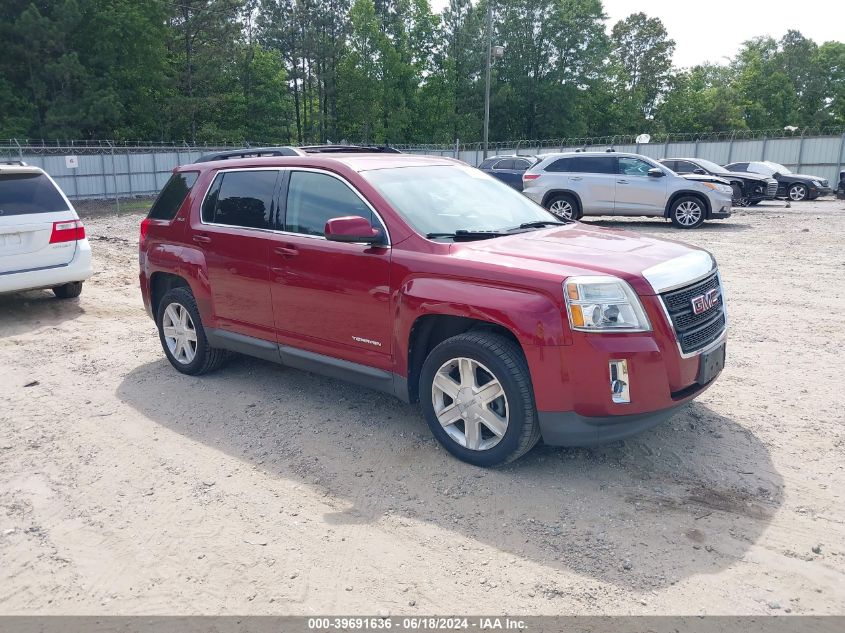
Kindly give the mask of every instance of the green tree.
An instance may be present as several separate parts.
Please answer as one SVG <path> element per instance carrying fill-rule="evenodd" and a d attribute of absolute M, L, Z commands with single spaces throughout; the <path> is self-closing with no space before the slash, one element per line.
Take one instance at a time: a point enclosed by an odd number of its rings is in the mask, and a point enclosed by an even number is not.
<path fill-rule="evenodd" d="M 629 113 L 636 116 L 633 131 L 644 128 L 653 115 L 660 98 L 668 86 L 675 43 L 669 36 L 660 18 L 651 18 L 640 12 L 631 15 L 615 24 L 611 33 L 613 47 L 612 68 L 617 75 L 619 87 L 627 93 L 624 101 Z"/>

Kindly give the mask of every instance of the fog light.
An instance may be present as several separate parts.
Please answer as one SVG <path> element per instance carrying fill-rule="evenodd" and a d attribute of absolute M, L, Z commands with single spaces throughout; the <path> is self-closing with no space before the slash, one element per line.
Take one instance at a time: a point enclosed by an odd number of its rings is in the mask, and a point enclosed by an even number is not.
<path fill-rule="evenodd" d="M 610 385 L 612 401 L 615 403 L 630 403 L 630 395 L 628 373 L 627 360 L 615 360 L 609 362 Z"/>

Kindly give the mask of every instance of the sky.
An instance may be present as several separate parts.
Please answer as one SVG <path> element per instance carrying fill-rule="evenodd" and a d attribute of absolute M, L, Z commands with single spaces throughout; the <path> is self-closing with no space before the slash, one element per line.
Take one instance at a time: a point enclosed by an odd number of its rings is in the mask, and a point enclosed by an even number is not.
<path fill-rule="evenodd" d="M 845 41 L 845 0 L 723 0 L 690 1 L 668 0 L 602 0 L 608 17 L 608 30 L 619 20 L 639 11 L 662 20 L 671 38 L 675 40 L 676 46 L 673 62 L 676 67 L 688 67 L 708 61 L 723 64 L 728 61 L 724 58 L 734 56 L 743 42 L 756 36 L 770 35 L 778 39 L 790 28 L 800 31 L 803 35 L 820 43 L 831 40 Z M 430 0 L 433 11 L 439 11 L 448 4 L 448 0 Z"/>

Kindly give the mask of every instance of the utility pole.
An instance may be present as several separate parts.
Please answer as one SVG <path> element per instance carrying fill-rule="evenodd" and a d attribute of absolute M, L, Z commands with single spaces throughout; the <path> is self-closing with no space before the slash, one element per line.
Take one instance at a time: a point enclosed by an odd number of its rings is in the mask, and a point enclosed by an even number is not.
<path fill-rule="evenodd" d="M 489 136 L 490 98 L 491 71 L 492 57 L 492 0 L 487 0 L 486 31 L 487 46 L 486 65 L 486 78 L 485 93 L 484 116 L 483 145 L 483 159 L 486 159 L 488 154 Z"/>

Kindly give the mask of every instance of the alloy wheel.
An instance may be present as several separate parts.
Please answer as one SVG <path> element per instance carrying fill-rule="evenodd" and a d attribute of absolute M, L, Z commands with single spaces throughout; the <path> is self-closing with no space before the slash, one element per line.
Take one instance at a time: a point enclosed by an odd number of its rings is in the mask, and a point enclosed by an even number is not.
<path fill-rule="evenodd" d="M 493 373 L 481 363 L 469 358 L 462 357 L 449 360 L 436 371 L 432 385 L 432 400 L 435 414 L 442 427 L 453 441 L 465 448 L 481 451 L 491 449 L 499 443 L 507 431 L 509 418 L 508 402 L 502 385 Z"/>
<path fill-rule="evenodd" d="M 675 210 L 675 216 L 679 224 L 686 226 L 692 226 L 698 223 L 702 217 L 702 208 L 698 203 L 691 201 L 684 201 L 679 204 Z"/>
<path fill-rule="evenodd" d="M 789 188 L 789 196 L 792 201 L 799 201 L 803 200 L 806 196 L 806 188 L 802 185 L 796 184 Z"/>
<path fill-rule="evenodd" d="M 560 199 L 555 201 L 550 205 L 549 210 L 554 214 L 565 219 L 570 220 L 574 218 L 574 210 L 572 204 L 568 201 L 564 199 Z"/>
<path fill-rule="evenodd" d="M 162 323 L 162 328 L 166 344 L 172 356 L 181 364 L 189 365 L 197 355 L 197 335 L 195 326 L 188 310 L 182 305 L 178 303 L 171 303 L 165 308 Z"/>

